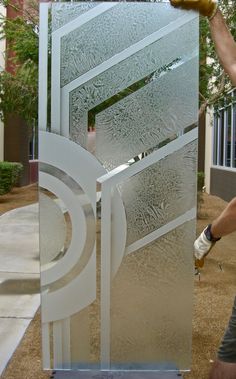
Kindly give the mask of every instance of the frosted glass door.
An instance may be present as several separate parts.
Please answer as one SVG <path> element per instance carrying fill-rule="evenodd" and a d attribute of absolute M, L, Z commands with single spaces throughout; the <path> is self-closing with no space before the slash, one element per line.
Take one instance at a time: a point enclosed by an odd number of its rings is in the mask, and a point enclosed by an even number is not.
<path fill-rule="evenodd" d="M 190 368 L 193 283 L 193 267 L 192 248 L 195 235 L 198 90 L 198 14 L 173 8 L 169 3 L 89 2 L 62 3 L 41 4 L 39 118 L 40 140 L 40 236 L 42 307 L 43 362 L 45 370 L 51 368 L 73 370 L 186 370 Z M 48 76 L 49 56 L 51 69 L 50 80 Z M 50 103 L 48 100 L 48 87 L 51 87 Z"/>

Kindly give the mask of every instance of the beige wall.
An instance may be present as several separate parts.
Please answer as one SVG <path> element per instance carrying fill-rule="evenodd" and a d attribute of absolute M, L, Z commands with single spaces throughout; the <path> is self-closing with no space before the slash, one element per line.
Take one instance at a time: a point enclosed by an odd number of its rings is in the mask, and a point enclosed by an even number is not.
<path fill-rule="evenodd" d="M 4 127 L 2 122 L 0 120 L 0 161 L 3 160 L 4 154 Z M 5 62 L 4 61 L 5 42 L 4 40 L 0 40 L 0 70 L 4 69 Z M 1 15 L 5 15 L 5 9 L 4 7 L 0 5 L 0 13 Z"/>
<path fill-rule="evenodd" d="M 212 165 L 212 148 L 213 148 L 212 144 L 213 132 L 213 110 L 208 110 L 206 114 L 206 122 L 205 149 L 205 180 L 206 192 L 210 194 L 210 169 Z"/>

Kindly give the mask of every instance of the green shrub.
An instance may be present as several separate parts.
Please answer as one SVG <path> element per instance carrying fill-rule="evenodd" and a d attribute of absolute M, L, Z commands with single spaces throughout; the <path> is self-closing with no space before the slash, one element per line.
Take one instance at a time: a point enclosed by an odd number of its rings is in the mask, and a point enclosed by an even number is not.
<path fill-rule="evenodd" d="M 7 162 L 3 161 L 5 162 L 0 162 L 0 195 L 3 195 L 9 192 L 10 192 L 14 185 L 16 185 L 18 181 L 23 170 L 23 166 L 21 163 L 11 162 Z"/>
<path fill-rule="evenodd" d="M 197 175 L 197 189 L 198 191 L 202 191 L 202 189 L 204 186 L 205 175 L 204 172 L 198 172 Z"/>

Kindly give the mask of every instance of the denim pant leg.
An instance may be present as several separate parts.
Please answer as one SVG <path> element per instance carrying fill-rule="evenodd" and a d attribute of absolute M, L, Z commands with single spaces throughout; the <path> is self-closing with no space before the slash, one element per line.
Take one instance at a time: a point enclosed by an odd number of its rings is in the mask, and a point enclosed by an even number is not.
<path fill-rule="evenodd" d="M 222 361 L 232 363 L 236 363 L 236 296 L 234 302 L 234 303 L 232 311 L 232 314 L 230 318 L 229 323 L 222 341 L 218 352 L 218 359 Z"/>

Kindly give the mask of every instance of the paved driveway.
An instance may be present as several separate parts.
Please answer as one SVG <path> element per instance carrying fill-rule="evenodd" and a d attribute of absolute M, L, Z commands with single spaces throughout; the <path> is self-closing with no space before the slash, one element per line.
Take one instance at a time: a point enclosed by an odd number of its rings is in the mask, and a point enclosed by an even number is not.
<path fill-rule="evenodd" d="M 40 302 L 39 289 L 39 252 L 38 229 L 38 203 L 24 207 L 15 209 L 3 214 L 0 218 L 0 316 L 0 376 L 19 343 L 39 306 Z"/>

